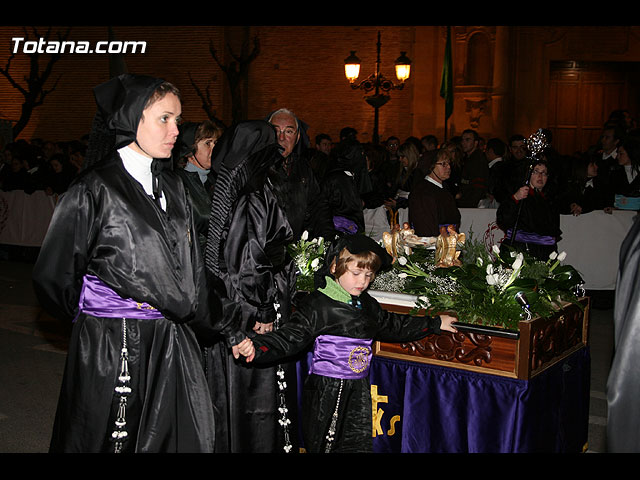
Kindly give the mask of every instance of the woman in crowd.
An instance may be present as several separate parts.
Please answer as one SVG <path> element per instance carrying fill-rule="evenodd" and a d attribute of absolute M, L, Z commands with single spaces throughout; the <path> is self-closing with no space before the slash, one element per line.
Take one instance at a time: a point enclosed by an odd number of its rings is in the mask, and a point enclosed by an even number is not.
<path fill-rule="evenodd" d="M 33 272 L 34 288 L 43 307 L 58 318 L 74 322 L 51 442 L 51 452 L 212 452 L 214 448 L 214 418 L 197 340 L 208 342 L 221 330 L 237 352 L 251 341 L 239 345 L 241 337 L 226 318 L 219 316 L 219 300 L 209 296 L 204 279 L 204 267 L 195 237 L 190 203 L 180 179 L 166 165 L 178 133 L 181 110 L 180 93 L 174 86 L 158 78 L 126 74 L 103 83 L 94 89 L 98 112 L 95 118 L 86 166 L 59 201 Z"/>
<path fill-rule="evenodd" d="M 408 197 L 412 187 L 421 170 L 417 169 L 420 153 L 414 144 L 410 142 L 404 142 L 398 149 L 398 154 L 399 160 L 402 165 L 402 170 L 398 185 L 398 189 L 394 198 L 388 200 L 385 204 L 396 211 L 401 208 L 406 208 L 408 204 Z"/>
<path fill-rule="evenodd" d="M 424 165 L 429 174 L 424 178 L 417 180 L 409 196 L 408 207 L 409 221 L 418 236 L 435 237 L 440 236 L 441 227 L 449 225 L 456 225 L 456 231 L 460 224 L 461 215 L 456 205 L 455 199 L 446 186 L 446 182 L 449 178 L 451 173 L 453 155 L 449 149 L 441 148 L 432 160 L 430 165 Z"/>
<path fill-rule="evenodd" d="M 560 194 L 561 202 L 561 214 L 570 214 L 576 216 L 598 210 L 603 210 L 613 205 L 609 186 L 606 179 L 602 175 L 598 175 L 598 164 L 594 158 L 585 155 L 574 160 L 574 166 L 572 175 L 567 183 L 567 187 L 564 192 Z"/>
<path fill-rule="evenodd" d="M 180 126 L 180 133 L 174 148 L 174 154 L 176 166 L 176 171 L 182 179 L 191 198 L 197 234 L 202 250 L 206 243 L 211 207 L 212 183 L 210 176 L 212 150 L 223 131 L 221 127 L 208 120 L 199 123 L 189 122 Z"/>
<path fill-rule="evenodd" d="M 46 169 L 42 179 L 44 190 L 48 195 L 61 194 L 66 191 L 75 175 L 73 168 L 64 154 L 61 153 L 57 153 L 52 155 L 42 168 Z"/>
<path fill-rule="evenodd" d="M 504 241 L 518 250 L 524 251 L 541 260 L 547 260 L 551 252 L 557 251 L 557 243 L 561 237 L 559 209 L 554 199 L 550 197 L 545 188 L 548 184 L 548 168 L 545 160 L 539 160 L 533 163 L 528 184 L 519 188 L 512 196 L 507 198 L 499 207 L 496 214 L 497 225 L 506 233 Z"/>

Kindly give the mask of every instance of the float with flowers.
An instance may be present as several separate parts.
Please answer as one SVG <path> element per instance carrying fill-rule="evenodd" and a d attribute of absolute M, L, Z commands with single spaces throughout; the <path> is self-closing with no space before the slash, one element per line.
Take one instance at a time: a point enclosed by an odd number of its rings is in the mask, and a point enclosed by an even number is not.
<path fill-rule="evenodd" d="M 588 344 L 589 299 L 585 295 L 582 276 L 566 261 L 567 253 L 552 254 L 545 262 L 515 250 L 506 244 L 488 246 L 473 239 L 473 231 L 469 235 L 443 232 L 438 238 L 416 237 L 407 225 L 385 235 L 380 242 L 394 258 L 392 269 L 378 274 L 370 286 L 369 292 L 386 310 L 415 315 L 448 313 L 458 317 L 458 333 L 444 332 L 440 335 L 431 335 L 419 341 L 395 344 L 376 342 L 375 355 L 418 362 L 435 364 L 527 380 Z M 324 257 L 325 243 L 323 239 L 308 239 L 306 233 L 299 242 L 289 247 L 298 268 L 298 290 L 309 291 L 313 288 L 313 275 L 320 267 Z"/>

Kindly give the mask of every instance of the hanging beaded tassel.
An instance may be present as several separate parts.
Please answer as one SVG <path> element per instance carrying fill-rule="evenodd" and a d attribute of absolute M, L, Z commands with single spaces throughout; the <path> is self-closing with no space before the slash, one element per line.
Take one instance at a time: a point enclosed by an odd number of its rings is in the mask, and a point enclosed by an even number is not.
<path fill-rule="evenodd" d="M 277 377 L 279 406 L 278 411 L 280 415 L 278 422 L 283 429 L 284 437 L 284 445 L 283 450 L 288 454 L 292 449 L 292 445 L 290 441 L 290 436 L 289 427 L 291 423 L 290 419 L 288 417 L 288 408 L 286 404 L 286 389 L 287 385 L 285 379 L 285 372 L 281 364 L 279 364 L 276 371 Z M 275 301 L 274 306 L 276 313 L 276 318 L 274 322 L 274 327 L 276 330 L 279 326 L 279 321 L 281 317 L 280 308 L 280 304 Z"/>
<path fill-rule="evenodd" d="M 325 449 L 325 453 L 330 453 L 333 442 L 335 439 L 335 435 L 337 430 L 338 412 L 344 380 L 342 378 L 340 381 L 340 385 L 336 402 L 336 406 L 334 411 L 332 417 L 328 433 L 325 438 L 326 438 L 327 442 Z"/>
<path fill-rule="evenodd" d="M 127 399 L 131 392 L 129 384 L 130 378 L 128 367 L 128 357 L 126 327 L 126 319 L 122 318 L 122 347 L 120 357 L 120 372 L 115 390 L 116 393 L 119 397 L 119 403 L 117 415 L 115 422 L 115 428 L 112 434 L 112 439 L 114 442 L 114 453 L 121 453 L 123 444 L 129 435 L 126 429 L 126 413 Z"/>

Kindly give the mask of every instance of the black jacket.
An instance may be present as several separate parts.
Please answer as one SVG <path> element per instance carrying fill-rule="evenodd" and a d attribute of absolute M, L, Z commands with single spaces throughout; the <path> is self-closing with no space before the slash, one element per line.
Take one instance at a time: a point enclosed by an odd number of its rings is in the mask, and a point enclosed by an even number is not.
<path fill-rule="evenodd" d="M 416 317 L 392 313 L 381 308 L 377 301 L 366 292 L 359 296 L 360 307 L 334 300 L 317 290 L 300 300 L 289 322 L 276 331 L 266 334 L 252 336 L 256 350 L 255 364 L 269 364 L 284 358 L 293 358 L 313 345 L 314 340 L 321 335 L 327 335 L 395 342 L 418 340 L 432 333 L 440 333 L 440 317 Z M 302 425 L 304 448 L 311 453 L 325 452 L 326 436 L 339 397 L 340 401 L 336 438 L 331 448 L 332 452 L 354 453 L 372 451 L 370 386 L 368 377 L 342 380 L 335 378 L 312 374 L 306 378 L 303 391 L 302 408 Z"/>

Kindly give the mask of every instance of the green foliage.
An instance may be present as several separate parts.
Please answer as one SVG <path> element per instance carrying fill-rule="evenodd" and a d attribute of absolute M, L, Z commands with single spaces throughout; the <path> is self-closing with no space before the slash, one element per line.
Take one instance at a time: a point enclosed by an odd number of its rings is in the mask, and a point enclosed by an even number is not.
<path fill-rule="evenodd" d="M 546 317 L 561 308 L 563 303 L 573 303 L 579 305 L 577 293 L 584 282 L 581 276 L 572 266 L 560 264 L 567 254 L 553 255 L 546 263 L 515 250 L 508 245 L 494 246 L 489 250 L 483 243 L 475 240 L 471 231 L 461 251 L 462 266 L 436 268 L 434 250 L 424 247 L 414 247 L 410 255 L 398 258 L 389 271 L 379 273 L 369 288 L 376 290 L 415 295 L 417 299 L 413 312 L 424 309 L 431 313 L 448 312 L 458 317 L 459 321 L 466 323 L 495 326 L 516 330 L 520 321 L 528 315 Z M 313 291 L 313 274 L 319 267 L 324 255 L 324 244 L 322 239 L 308 240 L 304 239 L 290 247 L 290 252 L 298 265 L 297 290 Z M 518 302 L 517 296 L 526 299 L 526 306 Z"/>
<path fill-rule="evenodd" d="M 504 245 L 499 248 L 495 245 L 489 253 L 485 246 L 470 237 L 461 254 L 462 266 L 435 269 L 424 254 L 412 255 L 402 260 L 395 269 L 402 274 L 407 274 L 403 292 L 418 296 L 414 311 L 425 308 L 430 313 L 448 312 L 457 316 L 461 322 L 504 327 L 508 329 L 517 329 L 520 321 L 528 315 L 546 317 L 561 308 L 562 303 L 577 303 L 576 291 L 584 283 L 578 272 L 570 265 L 560 265 L 560 261 L 555 258 L 543 262 Z M 526 310 L 517 299 L 517 294 L 526 299 Z"/>
<path fill-rule="evenodd" d="M 312 291 L 314 288 L 314 274 L 320 267 L 324 259 L 325 251 L 326 247 L 324 239 L 321 237 L 308 240 L 308 233 L 305 231 L 299 241 L 287 246 L 288 252 L 293 259 L 296 265 L 297 274 L 296 279 L 296 288 L 300 291 Z"/>

